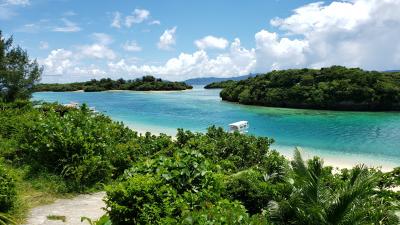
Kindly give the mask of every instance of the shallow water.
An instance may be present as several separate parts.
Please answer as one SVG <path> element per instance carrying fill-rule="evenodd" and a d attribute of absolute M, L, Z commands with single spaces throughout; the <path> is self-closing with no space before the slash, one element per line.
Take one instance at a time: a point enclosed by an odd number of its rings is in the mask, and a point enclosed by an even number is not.
<path fill-rule="evenodd" d="M 215 125 L 225 127 L 230 123 L 242 120 L 248 120 L 250 125 L 249 133 L 262 136 L 274 137 L 277 147 L 284 149 L 292 149 L 297 146 L 307 149 L 318 155 L 327 156 L 360 158 L 374 160 L 378 160 L 382 163 L 400 166 L 400 113 L 394 112 L 342 112 L 315 110 L 289 109 L 247 106 L 221 101 L 218 90 L 206 90 L 200 87 L 196 87 L 192 90 L 179 92 L 143 92 L 121 91 L 97 92 L 43 92 L 34 94 L 33 99 L 53 102 L 68 103 L 72 101 L 85 103 L 110 116 L 115 120 L 119 120 L 132 127 L 147 128 L 154 131 L 161 130 L 170 134 L 177 128 L 183 128 L 198 131 L 205 131 L 208 126 Z"/>

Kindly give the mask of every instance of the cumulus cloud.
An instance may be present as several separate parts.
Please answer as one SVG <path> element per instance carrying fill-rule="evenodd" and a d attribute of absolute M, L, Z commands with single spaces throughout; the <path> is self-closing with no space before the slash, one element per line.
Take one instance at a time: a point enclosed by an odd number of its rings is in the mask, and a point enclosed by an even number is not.
<path fill-rule="evenodd" d="M 40 62 L 45 68 L 46 75 L 47 74 L 54 75 L 58 75 L 65 74 L 69 68 L 73 66 L 72 60 L 71 58 L 73 54 L 72 52 L 64 49 L 55 49 L 57 50 L 52 50 L 48 56 L 44 60 L 40 60 Z"/>
<path fill-rule="evenodd" d="M 80 53 L 80 55 L 85 57 L 99 59 L 107 59 L 111 60 L 116 58 L 116 55 L 113 50 L 106 46 L 101 44 L 94 44 L 90 45 L 84 45 L 79 47 Z"/>
<path fill-rule="evenodd" d="M 306 40 L 302 40 L 285 38 L 280 38 L 277 33 L 273 33 L 266 30 L 262 30 L 255 34 L 256 47 L 255 51 L 257 64 L 255 70 L 258 71 L 267 71 L 275 69 L 282 69 L 295 67 L 296 68 L 305 66 L 306 59 L 304 54 L 308 47 L 308 43 Z"/>
<path fill-rule="evenodd" d="M 203 38 L 198 40 L 197 40 L 194 42 L 196 46 L 200 49 L 225 49 L 228 45 L 229 44 L 227 40 L 223 38 L 220 38 L 212 36 L 207 36 Z"/>
<path fill-rule="evenodd" d="M 69 20 L 65 18 L 64 18 L 60 20 L 62 20 L 64 24 L 64 26 L 55 27 L 53 30 L 55 32 L 77 32 L 81 30 L 81 29 L 76 23 L 72 22 Z"/>
<path fill-rule="evenodd" d="M 329 66 L 333 64 L 338 64 L 348 66 L 355 66 L 367 69 L 383 70 L 400 67 L 400 61 L 395 57 L 400 47 L 400 43 L 396 40 L 400 34 L 400 30 L 392 28 L 400 26 L 400 1 L 394 0 L 386 0 L 382 1 L 372 0 L 351 0 L 353 1 L 333 2 L 329 4 L 315 3 L 306 5 L 295 10 L 293 15 L 286 18 L 278 18 L 271 21 L 272 25 L 291 34 L 297 35 L 302 37 L 304 42 L 308 42 L 308 49 L 304 53 L 306 61 L 305 66 L 316 67 Z"/>
<path fill-rule="evenodd" d="M 160 36 L 159 41 L 157 45 L 159 49 L 166 50 L 171 50 L 173 45 L 177 44 L 176 43 L 176 35 L 175 35 L 177 27 L 176 26 L 170 29 L 165 30 L 163 34 Z"/>
<path fill-rule="evenodd" d="M 400 68 L 400 42 L 398 42 L 400 22 L 400 0 L 350 0 L 346 1 L 335 1 L 328 3 L 319 2 L 305 5 L 294 10 L 292 14 L 284 18 L 276 18 L 270 21 L 275 31 L 263 29 L 254 34 L 254 46 L 245 48 L 237 37 L 231 43 L 223 42 L 224 38 L 213 37 L 205 38 L 195 41 L 198 50 L 191 53 L 181 53 L 161 64 L 154 65 L 131 62 L 123 58 L 105 58 L 107 67 L 102 69 L 110 75 L 118 73 L 118 76 L 134 74 L 138 76 L 146 74 L 153 74 L 160 77 L 173 80 L 183 80 L 188 78 L 211 75 L 220 77 L 247 74 L 253 72 L 267 72 L 274 69 L 280 69 L 310 67 L 315 68 L 334 65 L 342 65 L 352 67 L 361 67 L 365 69 L 384 70 Z M 164 31 L 160 38 L 158 45 L 160 49 L 172 49 L 176 42 L 176 27 Z M 224 49 L 219 54 L 210 56 L 206 50 L 211 48 Z"/>
<path fill-rule="evenodd" d="M 133 52 L 137 52 L 142 50 L 142 48 L 138 45 L 136 41 L 128 41 L 123 45 L 123 49 L 127 51 Z"/>
<path fill-rule="evenodd" d="M 136 65 L 127 63 L 126 60 L 122 59 L 116 62 L 110 62 L 108 65 L 110 74 L 134 74 L 138 76 L 148 74 L 154 74 L 161 78 L 177 80 L 183 80 L 194 77 L 209 75 L 224 77 L 228 77 L 237 74 L 249 74 L 255 63 L 255 54 L 254 49 L 249 50 L 242 47 L 239 39 L 235 39 L 227 53 L 221 54 L 214 58 L 209 57 L 206 51 L 202 50 L 197 51 L 191 54 L 182 53 L 177 57 L 171 58 L 164 64 L 160 66 L 146 65 Z"/>
<path fill-rule="evenodd" d="M 151 13 L 147 10 L 143 9 L 135 9 L 132 14 L 125 17 L 125 24 L 128 28 L 132 26 L 134 24 L 138 24 L 143 22 L 149 18 L 150 14 Z"/>

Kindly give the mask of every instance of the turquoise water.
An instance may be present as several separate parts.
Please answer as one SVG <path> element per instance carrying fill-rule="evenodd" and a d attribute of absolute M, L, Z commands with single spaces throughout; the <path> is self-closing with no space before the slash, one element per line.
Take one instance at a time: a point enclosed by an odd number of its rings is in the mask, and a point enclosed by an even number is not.
<path fill-rule="evenodd" d="M 196 86 L 194 90 L 179 92 L 138 92 L 124 91 L 87 93 L 81 92 L 43 92 L 34 94 L 32 99 L 63 103 L 75 102 L 85 103 L 110 116 L 114 119 L 122 121 L 133 128 L 137 127 L 139 129 L 146 127 L 155 130 L 162 130 L 166 133 L 172 134 L 176 128 L 183 128 L 195 131 L 205 131 L 207 127 L 214 124 L 226 128 L 229 123 L 241 120 L 248 120 L 250 125 L 249 133 L 262 136 L 274 137 L 278 148 L 292 151 L 296 145 L 319 155 L 340 157 L 367 158 L 393 165 L 400 165 L 400 113 L 392 112 L 367 113 L 363 112 L 343 112 L 274 108 L 240 105 L 222 101 L 219 97 L 219 90 L 207 90 Z"/>

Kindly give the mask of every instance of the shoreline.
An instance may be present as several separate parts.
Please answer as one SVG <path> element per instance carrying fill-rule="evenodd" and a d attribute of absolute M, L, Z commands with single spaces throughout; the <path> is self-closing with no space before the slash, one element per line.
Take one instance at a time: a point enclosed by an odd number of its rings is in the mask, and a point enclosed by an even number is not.
<path fill-rule="evenodd" d="M 308 160 L 316 156 L 320 157 L 324 162 L 324 166 L 332 166 L 333 168 L 338 170 L 347 168 L 348 169 L 352 168 L 357 165 L 363 164 L 371 168 L 378 168 L 384 172 L 388 172 L 392 170 L 399 165 L 391 161 L 389 162 L 384 159 L 374 159 L 364 155 L 356 154 L 349 154 L 343 153 L 337 156 L 332 152 L 321 152 L 322 150 L 306 148 L 298 147 L 301 153 L 304 160 Z M 144 135 L 147 131 L 154 135 L 158 135 L 161 133 L 171 136 L 172 140 L 177 138 L 175 136 L 177 132 L 176 129 L 162 127 L 160 126 L 154 126 L 143 124 L 130 124 L 124 123 L 126 126 L 140 134 Z M 286 146 L 284 145 L 274 144 L 269 148 L 272 150 L 276 150 L 286 158 L 289 160 L 293 160 L 294 149 L 295 151 L 296 146 Z"/>
<path fill-rule="evenodd" d="M 130 90 L 116 89 L 100 91 L 90 91 L 86 92 L 83 90 L 65 91 L 36 91 L 32 93 L 50 92 L 58 93 L 59 92 L 66 92 L 77 93 L 75 92 L 82 93 L 88 93 L 105 92 L 136 92 L 153 93 L 165 93 L 180 92 L 193 90 L 193 87 L 192 89 L 176 90 L 150 90 L 146 91 L 142 90 Z"/>

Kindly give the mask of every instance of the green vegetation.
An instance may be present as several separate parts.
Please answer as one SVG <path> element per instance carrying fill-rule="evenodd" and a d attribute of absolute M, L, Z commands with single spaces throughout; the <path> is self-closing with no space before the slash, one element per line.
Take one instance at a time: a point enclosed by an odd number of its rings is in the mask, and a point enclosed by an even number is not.
<path fill-rule="evenodd" d="M 319 70 L 311 69 L 299 69 L 276 71 L 261 75 L 229 85 L 221 91 L 220 96 L 225 100 L 245 104 L 278 107 L 301 108 L 343 110 L 360 110 L 364 111 L 391 110 L 400 110 L 400 73 L 389 72 L 366 71 L 356 68 L 349 69 L 341 66 L 333 66 L 329 68 L 323 68 Z"/>
<path fill-rule="evenodd" d="M 336 170 L 331 167 L 324 167 L 322 160 L 316 157 L 305 162 L 297 150 L 291 162 L 269 147 L 273 142 L 271 138 L 225 132 L 222 128 L 210 127 L 206 133 L 195 133 L 179 129 L 175 140 L 164 134 L 157 136 L 147 133 L 142 136 L 104 115 L 91 112 L 85 104 L 76 109 L 59 105 L 11 99 L 6 92 L 0 103 L 0 224 L 22 223 L 27 210 L 40 204 L 48 203 L 61 195 L 103 190 L 105 184 L 107 213 L 96 222 L 82 216 L 81 221 L 99 225 L 148 224 L 324 224 L 377 224 L 394 225 L 400 222 L 395 212 L 400 210 L 400 194 L 392 189 L 400 186 L 400 167 L 388 173 L 361 165 L 351 169 Z M 25 100 L 30 90 L 21 88 L 12 95 Z M 49 219 L 63 219 L 63 216 L 49 215 Z"/>
<path fill-rule="evenodd" d="M 0 165 L 0 212 L 4 212 L 8 211 L 14 207 L 16 199 L 16 187 L 14 179 L 12 178 L 8 172 L 1 163 Z"/>
<path fill-rule="evenodd" d="M 304 163 L 297 151 L 294 162 L 290 162 L 277 152 L 270 149 L 273 139 L 226 132 L 221 128 L 210 127 L 206 134 L 179 130 L 175 140 L 165 135 L 155 136 L 148 133 L 142 136 L 105 116 L 91 113 L 84 105 L 79 109 L 73 109 L 54 104 L 35 104 L 19 101 L 0 105 L 0 151 L 7 177 L 15 174 L 16 191 L 7 193 L 16 193 L 17 203 L 13 209 L 6 211 L 20 219 L 23 215 L 18 207 L 28 208 L 22 198 L 28 199 L 32 193 L 39 193 L 40 198 L 52 195 L 100 190 L 106 185 L 107 196 L 106 200 L 108 212 L 100 224 L 149 224 L 312 224 L 315 220 L 323 224 L 344 224 L 348 222 L 394 224 L 399 220 L 393 213 L 399 209 L 400 195 L 389 188 L 399 186 L 400 168 L 388 173 L 360 166 L 355 168 L 338 171 L 324 166 L 318 157 Z M 7 194 L 7 198 L 13 198 L 11 194 Z M 27 185 L 31 188 L 20 188 Z"/>
<path fill-rule="evenodd" d="M 52 220 L 58 220 L 64 222 L 66 222 L 66 218 L 65 216 L 55 215 L 49 215 L 48 214 L 47 219 Z"/>
<path fill-rule="evenodd" d="M 33 61 L 29 59 L 27 52 L 20 47 L 13 47 L 13 39 L 11 38 L 6 39 L 2 34 L 0 29 L 0 101 L 12 102 L 17 99 L 26 99 L 30 98 L 32 91 L 33 85 L 39 80 L 42 73 L 42 69 L 35 60 Z"/>
<path fill-rule="evenodd" d="M 214 82 L 209 84 L 204 87 L 206 89 L 220 89 L 225 88 L 232 85 L 236 84 L 239 81 L 230 80 L 226 80 L 228 81 Z"/>
<path fill-rule="evenodd" d="M 142 76 L 144 77 L 133 80 L 123 80 L 125 79 L 112 80 L 109 78 L 105 78 L 98 80 L 94 79 L 86 82 L 82 82 L 62 84 L 36 84 L 33 90 L 37 92 L 42 91 L 53 91 L 57 92 L 70 91 L 77 91 L 82 90 L 86 92 L 96 92 L 110 90 L 122 90 L 145 91 L 160 91 L 183 90 L 190 89 L 193 87 L 182 82 L 176 82 L 164 81 L 156 78 L 152 76 Z"/>

